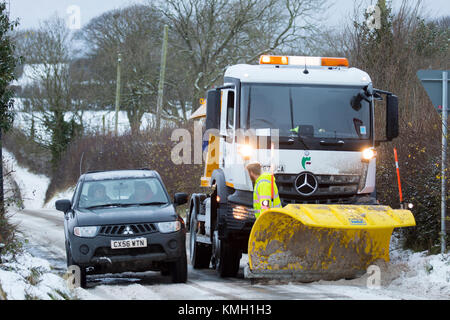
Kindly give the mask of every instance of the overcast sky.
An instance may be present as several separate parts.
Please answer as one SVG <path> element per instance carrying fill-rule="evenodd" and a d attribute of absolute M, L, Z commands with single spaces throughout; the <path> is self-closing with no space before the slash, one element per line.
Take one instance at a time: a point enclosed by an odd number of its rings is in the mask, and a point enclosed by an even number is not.
<path fill-rule="evenodd" d="M 91 19 L 109 10 L 126 6 L 135 3 L 142 3 L 148 0 L 10 0 L 11 17 L 16 18 L 20 18 L 21 28 L 34 28 L 38 26 L 40 21 L 45 20 L 56 13 L 61 17 L 65 17 L 68 21 L 70 16 L 74 17 L 73 10 L 71 15 L 68 11 L 70 7 L 77 6 L 80 11 L 80 22 L 81 26 L 85 25 Z M 353 10 L 355 1 L 359 3 L 362 0 L 339 0 L 331 1 L 328 2 L 332 4 L 332 8 L 328 13 L 328 18 L 325 23 L 330 26 L 338 26 Z M 438 17 L 450 15 L 450 0 L 423 0 L 423 3 L 430 17 Z M 376 0 L 363 0 L 367 5 L 371 3 L 376 3 Z M 394 0 L 394 9 L 402 0 Z"/>

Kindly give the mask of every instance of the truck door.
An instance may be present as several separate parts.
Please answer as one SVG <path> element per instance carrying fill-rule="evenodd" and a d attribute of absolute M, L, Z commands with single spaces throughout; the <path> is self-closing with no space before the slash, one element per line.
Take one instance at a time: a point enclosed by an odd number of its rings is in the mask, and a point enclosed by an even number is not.
<path fill-rule="evenodd" d="M 234 153 L 235 145 L 235 122 L 236 112 L 235 107 L 236 103 L 235 98 L 235 89 L 222 89 L 221 110 L 221 121 L 220 128 L 221 144 L 220 142 L 221 150 L 221 163 L 224 165 L 221 165 L 225 173 L 225 178 L 230 177 L 231 172 L 229 170 L 230 166 L 234 163 L 235 151 Z"/>

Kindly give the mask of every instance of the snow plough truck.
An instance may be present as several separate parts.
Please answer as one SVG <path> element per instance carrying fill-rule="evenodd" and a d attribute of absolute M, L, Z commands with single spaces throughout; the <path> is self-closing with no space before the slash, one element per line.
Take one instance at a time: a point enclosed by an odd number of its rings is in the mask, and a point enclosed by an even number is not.
<path fill-rule="evenodd" d="M 233 65 L 226 70 L 223 85 L 208 91 L 206 102 L 192 117 L 203 122 L 205 167 L 201 183 L 206 192 L 191 195 L 187 218 L 187 226 L 190 232 L 190 261 L 195 269 L 214 267 L 222 278 L 237 276 L 243 252 L 248 254 L 248 263 L 244 270 L 247 278 L 287 278 L 305 282 L 357 277 L 364 274 L 369 266 L 379 259 L 389 262 L 389 244 L 394 228 L 416 226 L 412 211 L 380 205 L 376 198 L 376 148 L 381 143 L 395 139 L 399 135 L 398 120 L 398 98 L 393 93 L 373 88 L 370 76 L 364 71 L 350 67 L 347 58 L 337 58 L 265 55 L 261 57 L 259 65 Z M 260 163 L 264 171 L 273 173 L 283 208 L 274 208 L 264 211 L 256 220 L 253 208 L 253 185 L 246 168 L 247 164 L 256 161 Z M 375 103 L 385 99 L 386 133 L 382 140 L 375 140 Z"/>

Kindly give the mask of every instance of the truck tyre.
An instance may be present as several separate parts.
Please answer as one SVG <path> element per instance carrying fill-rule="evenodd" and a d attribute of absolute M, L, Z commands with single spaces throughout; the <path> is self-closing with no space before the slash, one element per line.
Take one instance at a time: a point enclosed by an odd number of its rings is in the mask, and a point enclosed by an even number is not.
<path fill-rule="evenodd" d="M 176 260 L 175 262 L 171 262 L 170 265 L 170 270 L 172 281 L 172 283 L 186 283 L 187 281 L 187 272 L 188 274 L 187 265 L 187 258 L 185 250 L 181 257 Z"/>
<path fill-rule="evenodd" d="M 191 213 L 190 218 L 191 216 L 190 227 L 190 262 L 194 269 L 202 269 L 209 268 L 211 257 L 211 246 L 197 242 L 198 223 L 197 222 L 197 213 L 194 205 L 194 209 Z"/>
<path fill-rule="evenodd" d="M 232 244 L 221 240 L 218 237 L 218 232 L 214 230 L 213 251 L 214 256 L 212 260 L 213 266 L 221 278 L 229 277 L 236 277 L 239 270 L 241 256 L 242 256 L 241 252 L 232 246 Z"/>

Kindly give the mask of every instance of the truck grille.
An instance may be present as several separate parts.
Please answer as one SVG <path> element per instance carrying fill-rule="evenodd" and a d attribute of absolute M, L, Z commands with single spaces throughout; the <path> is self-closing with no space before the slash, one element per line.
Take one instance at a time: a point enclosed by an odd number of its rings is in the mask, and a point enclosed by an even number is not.
<path fill-rule="evenodd" d="M 157 228 L 153 224 L 149 223 L 143 223 L 141 224 L 119 225 L 115 225 L 103 226 L 100 228 L 99 235 L 106 236 L 126 236 L 141 235 L 156 232 Z"/>
<path fill-rule="evenodd" d="M 298 175 L 292 174 L 276 174 L 276 182 L 279 192 L 281 201 L 283 206 L 290 204 L 345 204 L 354 202 L 358 189 L 361 177 L 358 175 L 316 175 L 319 186 L 316 192 L 310 196 L 305 197 L 301 195 L 296 191 L 295 184 Z"/>

